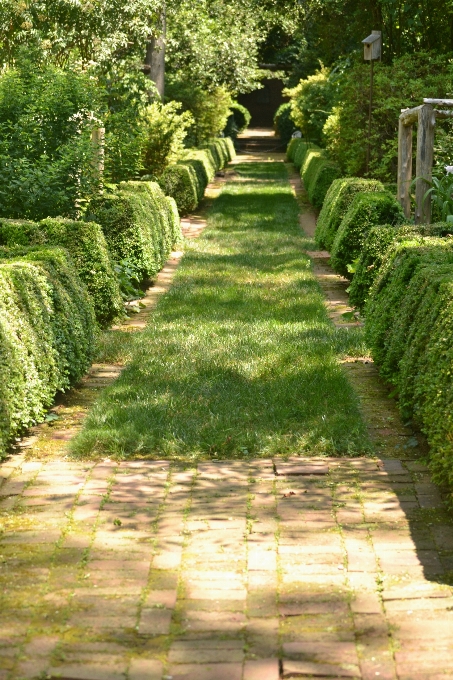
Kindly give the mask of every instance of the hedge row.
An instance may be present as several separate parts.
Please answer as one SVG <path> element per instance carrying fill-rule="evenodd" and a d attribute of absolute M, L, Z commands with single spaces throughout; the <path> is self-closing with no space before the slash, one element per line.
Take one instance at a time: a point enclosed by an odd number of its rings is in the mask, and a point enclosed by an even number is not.
<path fill-rule="evenodd" d="M 452 381 L 453 345 L 453 238 L 430 237 L 413 234 L 395 241 L 383 259 L 379 274 L 372 287 L 366 307 L 366 336 L 372 350 L 372 355 L 385 378 L 396 386 L 403 415 L 418 422 L 427 436 L 431 449 L 431 465 L 438 482 L 453 484 L 453 396 Z"/>
<path fill-rule="evenodd" d="M 364 192 L 356 194 L 343 218 L 335 236 L 331 251 L 331 264 L 337 272 L 348 278 L 352 278 L 351 267 L 360 255 L 367 235 L 372 227 L 382 224 L 398 225 L 404 222 L 404 214 L 401 206 L 392 195 L 386 192 Z"/>
<path fill-rule="evenodd" d="M 321 208 L 323 204 L 328 190 L 333 181 L 340 176 L 340 169 L 336 164 L 328 159 L 326 152 L 315 145 L 304 141 L 301 139 L 292 139 L 289 144 L 287 151 L 287 157 L 300 170 L 302 179 L 310 201 L 316 208 Z"/>
<path fill-rule="evenodd" d="M 84 285 L 66 251 L 62 248 L 41 246 L 37 248 L 17 247 L 13 249 L 2 248 L 0 266 L 0 379 L 2 386 L 0 393 L 0 456 L 5 453 L 7 446 L 22 429 L 42 419 L 46 410 L 51 404 L 56 392 L 65 390 L 83 375 L 91 362 L 97 325 L 91 300 Z"/>
<path fill-rule="evenodd" d="M 430 225 L 412 225 L 396 227 L 391 225 L 384 225 L 373 227 L 368 234 L 364 242 L 349 291 L 349 297 L 351 304 L 362 310 L 366 302 L 370 290 L 378 274 L 384 258 L 391 245 L 395 242 L 406 238 L 412 234 L 417 234 L 421 236 L 436 236 L 443 237 L 453 233 L 453 225 L 449 223 L 438 223 Z"/>
<path fill-rule="evenodd" d="M 158 180 L 162 189 L 167 196 L 173 197 L 181 214 L 186 214 L 192 211 L 197 207 L 204 195 L 205 189 L 214 177 L 216 172 L 226 166 L 229 161 L 234 159 L 235 153 L 233 142 L 229 136 L 215 140 L 202 149 L 192 149 L 186 152 L 185 156 L 176 163 L 167 167 L 163 174 Z"/>
<path fill-rule="evenodd" d="M 123 303 L 117 278 L 102 229 L 99 225 L 93 222 L 75 221 L 59 218 L 48 218 L 38 223 L 27 221 L 0 219 L 0 245 L 12 248 L 16 246 L 55 245 L 64 247 L 70 254 L 80 277 L 85 284 L 92 299 L 98 323 L 104 327 L 123 313 Z"/>
<path fill-rule="evenodd" d="M 101 225 L 109 250 L 114 261 L 127 260 L 143 279 L 155 276 L 163 266 L 175 242 L 181 235 L 178 215 L 174 200 L 165 196 L 157 183 L 143 181 L 141 182 L 123 182 L 106 193 L 92 200 L 87 209 L 86 218 Z"/>
<path fill-rule="evenodd" d="M 384 187 L 382 183 L 376 180 L 370 180 L 359 178 L 340 178 L 333 181 L 326 195 L 325 200 L 317 221 L 315 236 L 316 241 L 319 246 L 330 251 L 341 223 L 353 200 L 358 193 L 363 192 L 384 191 Z"/>

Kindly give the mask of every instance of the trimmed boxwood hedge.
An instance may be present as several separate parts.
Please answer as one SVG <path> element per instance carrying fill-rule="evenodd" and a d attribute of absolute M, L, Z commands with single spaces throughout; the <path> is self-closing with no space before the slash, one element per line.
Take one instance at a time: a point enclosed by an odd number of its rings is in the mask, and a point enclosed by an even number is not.
<path fill-rule="evenodd" d="M 101 227 L 93 222 L 75 221 L 62 218 L 48 218 L 37 223 L 26 221 L 0 219 L 0 245 L 9 247 L 19 245 L 28 246 L 43 244 L 61 246 L 68 250 L 76 267 L 78 274 L 87 287 L 93 302 L 97 321 L 101 326 L 105 326 L 123 314 L 123 305 L 118 281 Z"/>
<path fill-rule="evenodd" d="M 0 379 L 2 386 L 0 393 L 0 456 L 4 453 L 9 443 L 25 428 L 43 419 L 46 410 L 52 403 L 56 393 L 65 390 L 83 375 L 91 363 L 97 328 L 93 307 L 85 286 L 81 280 L 66 250 L 57 247 L 17 248 L 1 247 L 0 253 Z"/>
<path fill-rule="evenodd" d="M 215 139 L 203 149 L 189 149 L 178 162 L 167 167 L 158 182 L 165 194 L 174 198 L 181 214 L 192 212 L 203 198 L 207 185 L 212 181 L 217 171 L 224 167 L 229 161 L 234 159 L 235 155 L 234 145 L 230 137 Z"/>
<path fill-rule="evenodd" d="M 175 232 L 174 206 L 170 204 L 157 183 L 140 181 L 121 183 L 109 193 L 92 199 L 87 209 L 86 218 L 98 222 L 102 228 L 110 251 L 115 261 L 128 260 L 143 279 L 153 277 L 160 271 L 177 239 Z"/>
<path fill-rule="evenodd" d="M 381 224 L 388 224 L 395 225 L 404 223 L 404 214 L 401 206 L 393 196 L 387 192 L 366 192 L 356 194 L 345 215 L 336 234 L 331 253 L 331 264 L 336 271 L 349 278 L 353 278 L 348 268 L 360 255 L 366 236 L 372 227 Z"/>
<path fill-rule="evenodd" d="M 308 197 L 313 206 L 319 209 L 323 204 L 328 190 L 335 179 L 339 178 L 341 172 L 339 166 L 327 158 L 324 151 L 309 150 L 306 154 L 301 170 L 301 174 Z"/>
<path fill-rule="evenodd" d="M 362 192 L 384 191 L 384 186 L 380 181 L 351 177 L 353 178 L 338 178 L 333 181 L 328 190 L 320 213 L 317 222 L 315 236 L 316 242 L 320 247 L 330 250 L 341 222 L 354 198 L 357 193 Z"/>
<path fill-rule="evenodd" d="M 397 387 L 404 416 L 415 418 L 427 436 L 430 445 L 431 466 L 438 482 L 453 484 L 453 394 L 452 376 L 453 354 L 453 238 L 424 237 L 412 234 L 393 243 L 384 258 L 379 275 L 372 287 L 366 306 L 366 336 L 371 348 L 373 357 L 380 366 L 381 374 Z"/>
<path fill-rule="evenodd" d="M 320 147 L 314 144 L 309 143 L 302 140 L 298 140 L 299 142 L 295 149 L 293 162 L 297 169 L 301 170 L 304 164 L 307 155 L 310 151 L 314 152 L 321 151 Z"/>
<path fill-rule="evenodd" d="M 363 309 L 369 292 L 374 281 L 377 276 L 384 257 L 392 243 L 396 240 L 405 238 L 410 234 L 445 236 L 453 233 L 453 223 L 439 223 L 431 225 L 413 225 L 398 227 L 387 225 L 372 227 L 365 240 L 349 291 L 349 301 L 354 306 Z"/>

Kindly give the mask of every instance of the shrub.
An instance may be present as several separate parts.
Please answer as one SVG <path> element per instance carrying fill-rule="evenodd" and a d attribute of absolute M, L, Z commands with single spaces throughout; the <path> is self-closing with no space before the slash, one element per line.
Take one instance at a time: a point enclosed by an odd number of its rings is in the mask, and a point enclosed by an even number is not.
<path fill-rule="evenodd" d="M 362 310 L 372 285 L 379 272 L 380 267 L 387 251 L 394 241 L 406 237 L 412 233 L 421 235 L 444 236 L 453 233 L 453 225 L 445 223 L 430 225 L 413 225 L 396 228 L 390 225 L 378 226 L 372 228 L 365 239 L 358 263 L 355 269 L 353 279 L 349 291 L 349 302 Z"/>
<path fill-rule="evenodd" d="M 366 237 L 371 228 L 380 224 L 388 224 L 395 225 L 402 224 L 404 220 L 404 214 L 401 206 L 393 196 L 386 192 L 365 192 L 356 195 L 342 221 L 335 238 L 331 253 L 331 264 L 335 270 L 346 277 L 351 278 L 351 273 L 348 268 L 360 255 Z"/>
<path fill-rule="evenodd" d="M 155 102 L 146 108 L 142 115 L 144 127 L 144 137 L 142 151 L 143 174 L 161 175 L 169 164 L 176 161 L 184 150 L 184 143 L 188 128 L 193 124 L 193 119 L 190 113 L 186 111 L 181 113 L 181 104 L 177 102 L 170 102 L 164 105 L 159 102 Z"/>
<path fill-rule="evenodd" d="M 58 391 L 64 391 L 82 376 L 91 362 L 96 330 L 94 311 L 86 290 L 66 252 L 62 249 L 53 247 L 35 249 L 22 247 L 13 249 L 2 248 L 0 264 L 0 376 L 2 387 L 0 394 L 0 454 L 4 453 L 7 446 L 23 429 L 42 419 Z"/>
<path fill-rule="evenodd" d="M 199 179 L 193 166 L 188 163 L 179 163 L 168 166 L 158 181 L 161 188 L 165 195 L 170 196 L 175 200 L 181 214 L 188 214 L 196 208 L 199 202 L 200 185 Z"/>
<path fill-rule="evenodd" d="M 102 227 L 108 246 L 113 258 L 116 262 L 127 261 L 142 278 L 149 278 L 156 275 L 164 263 L 174 242 L 171 232 L 173 228 L 174 215 L 160 188 L 155 182 L 123 182 L 113 192 L 94 198 L 87 208 L 86 218 L 98 222 Z"/>
<path fill-rule="evenodd" d="M 223 132 L 225 136 L 234 139 L 249 126 L 251 119 L 251 115 L 247 108 L 237 102 L 233 102 L 230 106 L 230 114 Z"/>
<path fill-rule="evenodd" d="M 438 482 L 453 484 L 453 440 L 451 371 L 453 338 L 453 239 L 410 235 L 393 243 L 385 256 L 379 276 L 374 282 L 366 308 L 366 333 L 373 357 L 380 365 L 382 374 L 397 387 L 404 416 L 415 418 L 427 436 L 430 445 L 431 466 Z"/>
<path fill-rule="evenodd" d="M 302 139 L 300 138 L 292 138 L 289 143 L 286 152 L 287 157 L 289 161 L 294 163 L 297 150 L 300 145 L 304 143 Z"/>
<path fill-rule="evenodd" d="M 335 101 L 336 89 L 335 81 L 330 76 L 330 69 L 322 66 L 315 74 L 301 80 L 296 87 L 284 91 L 291 99 L 292 118 L 298 128 L 303 133 L 304 137 L 320 144 L 323 140 L 323 127 Z"/>
<path fill-rule="evenodd" d="M 274 116 L 274 128 L 282 143 L 286 145 L 290 142 L 292 135 L 297 129 L 295 124 L 291 117 L 291 102 L 285 102 L 279 106 Z"/>
<path fill-rule="evenodd" d="M 305 163 L 306 157 L 309 151 L 320 151 L 320 148 L 313 144 L 311 144 L 302 140 L 299 140 L 300 143 L 297 146 L 295 150 L 293 162 L 297 169 L 301 169 Z"/>
<path fill-rule="evenodd" d="M 328 159 L 322 151 L 309 150 L 306 154 L 301 171 L 302 179 L 310 201 L 315 208 L 321 208 L 325 199 L 326 194 L 333 181 L 339 177 L 340 173 L 339 167 L 334 163 Z"/>
<path fill-rule="evenodd" d="M 6 246 L 47 244 L 64 247 L 69 252 L 81 279 L 86 285 L 94 306 L 97 321 L 100 325 L 105 326 L 123 313 L 123 305 L 118 283 L 102 229 L 98 224 L 92 222 L 74 221 L 62 218 L 47 218 L 39 223 L 27 222 L 16 220 L 0 220 L 0 245 Z"/>
<path fill-rule="evenodd" d="M 376 180 L 369 180 L 354 177 L 350 178 L 334 179 L 326 195 L 323 206 L 317 221 L 315 236 L 316 241 L 319 246 L 330 250 L 333 244 L 338 229 L 343 218 L 357 193 L 361 192 L 384 191 L 382 183 Z"/>
<path fill-rule="evenodd" d="M 99 109 L 99 93 L 92 78 L 75 70 L 65 70 L 49 66 L 41 69 L 29 63 L 23 68 L 11 69 L 3 72 L 0 79 L 0 215 L 9 218 L 39 219 L 49 216 L 63 215 L 76 216 L 78 202 L 98 189 L 99 177 L 94 163 L 95 149 L 91 141 L 91 129 L 98 124 L 90 113 Z"/>

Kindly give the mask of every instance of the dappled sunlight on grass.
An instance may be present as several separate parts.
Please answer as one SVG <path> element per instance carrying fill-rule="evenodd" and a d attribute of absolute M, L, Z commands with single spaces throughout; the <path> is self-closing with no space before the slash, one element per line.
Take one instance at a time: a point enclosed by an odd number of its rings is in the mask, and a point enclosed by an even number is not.
<path fill-rule="evenodd" d="M 360 330 L 335 330 L 326 315 L 322 294 L 313 276 L 309 258 L 302 252 L 302 237 L 298 224 L 298 206 L 287 181 L 263 183 L 232 183 L 226 187 L 209 214 L 208 227 L 200 239 L 191 241 L 171 289 L 162 299 L 146 330 L 134 339 L 131 352 L 133 359 L 120 378 L 103 393 L 73 446 L 74 454 L 155 457 L 167 456 L 177 458 L 267 456 L 275 454 L 303 453 L 359 455 L 370 447 L 358 407 L 357 399 L 338 363 L 337 354 L 355 355 L 364 351 Z M 284 164 L 253 164 L 239 170 L 242 176 L 272 179 L 286 177 Z"/>

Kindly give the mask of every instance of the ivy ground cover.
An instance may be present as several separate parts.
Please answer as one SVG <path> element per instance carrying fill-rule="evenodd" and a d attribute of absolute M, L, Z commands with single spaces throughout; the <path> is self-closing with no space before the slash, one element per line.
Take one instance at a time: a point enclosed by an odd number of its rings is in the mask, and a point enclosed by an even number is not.
<path fill-rule="evenodd" d="M 356 396 L 338 362 L 338 355 L 358 355 L 364 353 L 360 329 L 335 329 L 327 317 L 322 293 L 311 271 L 310 259 L 303 251 L 304 238 L 298 224 L 298 206 L 287 179 L 284 163 L 258 163 L 238 165 L 236 178 L 227 184 L 209 212 L 207 227 L 200 238 L 189 243 L 171 290 L 163 297 L 146 330 L 135 337 L 130 362 L 118 380 L 103 392 L 72 447 L 76 456 L 105 456 L 193 460 L 199 458 L 238 458 L 300 453 L 335 455 L 360 455 L 367 451 L 369 443 Z M 116 336 L 114 351 L 121 354 L 121 344 Z"/>

